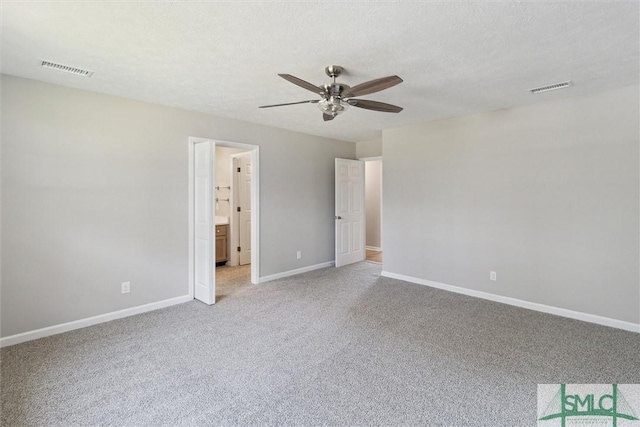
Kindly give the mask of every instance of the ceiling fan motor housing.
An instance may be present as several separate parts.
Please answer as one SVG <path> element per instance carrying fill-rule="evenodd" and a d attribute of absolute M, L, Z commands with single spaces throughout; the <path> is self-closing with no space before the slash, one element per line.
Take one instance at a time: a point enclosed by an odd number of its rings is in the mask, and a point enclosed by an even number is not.
<path fill-rule="evenodd" d="M 347 91 L 350 87 L 347 85 L 339 83 L 333 83 L 331 84 L 325 84 L 324 87 L 325 92 L 328 98 L 329 97 L 342 97 L 342 94 L 347 92 Z"/>

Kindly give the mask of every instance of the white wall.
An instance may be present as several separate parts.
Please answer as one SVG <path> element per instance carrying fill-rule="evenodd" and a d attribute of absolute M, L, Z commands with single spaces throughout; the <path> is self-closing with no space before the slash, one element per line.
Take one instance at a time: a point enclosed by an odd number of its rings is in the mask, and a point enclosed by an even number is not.
<path fill-rule="evenodd" d="M 1 315 L 2 337 L 188 294 L 188 136 L 193 136 L 260 145 L 261 201 L 261 277 L 334 260 L 334 157 L 355 158 L 355 144 L 306 135 L 289 131 L 2 75 L 2 282 Z M 131 280 L 131 294 L 120 295 L 120 282 Z M 301 250 L 304 258 L 296 260 L 296 250 Z"/>
<path fill-rule="evenodd" d="M 383 224 L 385 236 L 384 271 L 634 323 L 640 323 L 639 231 L 639 87 L 633 86 L 597 94 L 563 99 L 522 107 L 432 122 L 383 132 L 384 172 Z M 497 271 L 497 282 L 489 281 L 489 270 Z"/>
<path fill-rule="evenodd" d="M 382 160 L 365 161 L 365 197 L 366 229 L 366 245 L 370 247 L 381 248 L 381 206 L 382 176 Z"/>
<path fill-rule="evenodd" d="M 216 186 L 221 187 L 226 187 L 231 186 L 232 179 L 231 170 L 231 155 L 245 151 L 246 150 L 217 146 L 215 150 L 216 174 Z M 219 216 L 230 217 L 230 202 L 226 201 L 219 201 L 215 206 L 215 215 Z M 222 199 L 230 199 L 231 194 L 231 190 L 226 188 L 221 188 L 215 191 L 215 197 Z"/>

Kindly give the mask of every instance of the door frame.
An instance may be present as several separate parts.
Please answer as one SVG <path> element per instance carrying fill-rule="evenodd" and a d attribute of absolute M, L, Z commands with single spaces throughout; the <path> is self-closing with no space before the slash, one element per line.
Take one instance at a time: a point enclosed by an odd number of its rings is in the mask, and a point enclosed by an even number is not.
<path fill-rule="evenodd" d="M 189 274 L 188 281 L 190 299 L 193 299 L 195 294 L 195 258 L 194 254 L 195 236 L 194 206 L 195 200 L 194 189 L 195 185 L 194 180 L 194 152 L 195 144 L 209 141 L 213 143 L 213 150 L 217 146 L 247 150 L 250 154 L 253 170 L 253 174 L 251 186 L 251 200 L 252 206 L 251 223 L 251 243 L 252 247 L 251 262 L 251 284 L 258 284 L 260 275 L 259 261 L 260 245 L 259 234 L 260 226 L 259 191 L 260 187 L 259 160 L 259 145 L 219 140 L 211 138 L 193 137 L 188 137 L 188 223 L 189 243 L 188 270 Z M 213 173 L 215 178 L 216 167 L 214 162 L 213 167 Z M 214 244 L 213 258 L 215 261 L 215 246 Z M 212 200 L 215 200 L 215 194 Z"/>
<path fill-rule="evenodd" d="M 384 167 L 383 156 L 374 156 L 370 157 L 361 157 L 357 159 L 366 162 L 373 161 L 381 161 L 380 180 L 380 243 L 380 251 L 383 252 L 384 244 L 383 209 L 383 185 Z M 366 189 L 365 191 L 365 218 L 366 216 Z M 365 188 L 366 186 L 366 164 L 365 166 Z M 366 241 L 366 235 L 365 236 L 365 243 Z"/>

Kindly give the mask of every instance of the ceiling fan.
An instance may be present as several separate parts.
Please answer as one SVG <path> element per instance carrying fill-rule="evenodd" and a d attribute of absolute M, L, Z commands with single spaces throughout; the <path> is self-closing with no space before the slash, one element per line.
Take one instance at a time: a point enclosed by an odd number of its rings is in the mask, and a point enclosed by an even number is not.
<path fill-rule="evenodd" d="M 355 99 L 355 97 L 374 93 L 394 86 L 404 81 L 399 77 L 395 75 L 372 80 L 352 87 L 345 84 L 337 83 L 336 78 L 343 72 L 343 67 L 335 65 L 325 67 L 325 73 L 333 79 L 333 83 L 317 86 L 289 74 L 277 74 L 282 78 L 298 86 L 320 95 L 322 99 L 261 106 L 258 108 L 266 108 L 307 103 L 316 103 L 323 113 L 323 121 L 329 121 L 345 111 L 351 106 L 375 111 L 395 113 L 400 112 L 404 108 L 382 102 L 360 99 Z"/>

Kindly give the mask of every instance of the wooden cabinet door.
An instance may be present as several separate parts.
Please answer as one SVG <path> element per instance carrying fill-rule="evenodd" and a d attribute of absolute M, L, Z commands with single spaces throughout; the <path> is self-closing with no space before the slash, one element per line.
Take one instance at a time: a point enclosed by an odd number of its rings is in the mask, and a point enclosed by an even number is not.
<path fill-rule="evenodd" d="M 228 250 L 227 225 L 220 226 L 216 226 L 216 263 L 221 262 L 226 262 L 228 259 Z"/>

